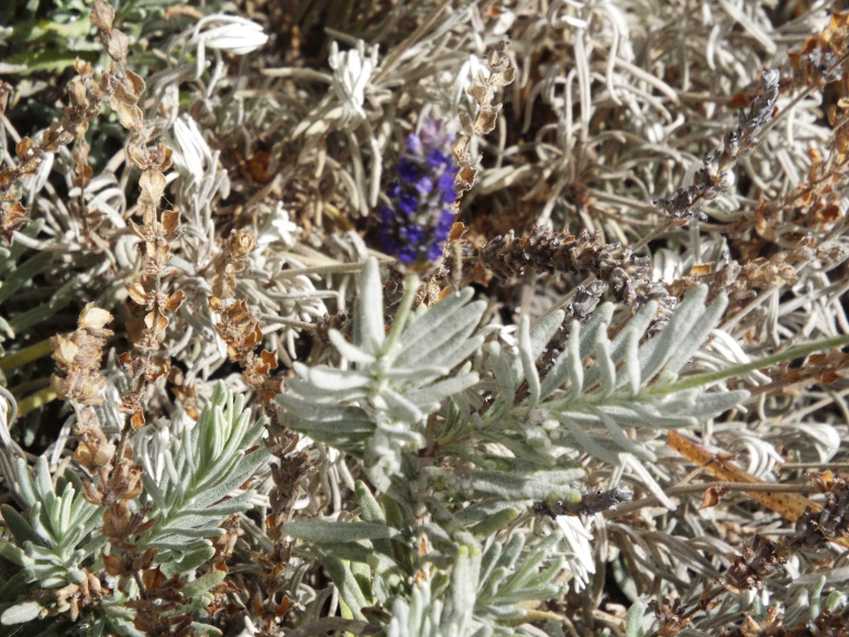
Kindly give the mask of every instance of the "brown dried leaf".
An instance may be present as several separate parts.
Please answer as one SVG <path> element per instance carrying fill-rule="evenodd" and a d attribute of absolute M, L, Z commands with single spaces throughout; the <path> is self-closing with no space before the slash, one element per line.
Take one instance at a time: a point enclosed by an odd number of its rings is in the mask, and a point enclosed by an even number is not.
<path fill-rule="evenodd" d="M 127 146 L 126 152 L 131 163 L 141 170 L 146 170 L 149 164 L 148 154 L 145 148 L 141 144 L 131 142 Z"/>
<path fill-rule="evenodd" d="M 80 315 L 78 323 L 79 327 L 89 329 L 100 330 L 107 324 L 113 320 L 113 316 L 109 312 L 90 303 L 83 310 Z"/>
<path fill-rule="evenodd" d="M 691 275 L 697 277 L 702 277 L 707 276 L 713 273 L 715 264 L 713 263 L 699 263 L 693 265 L 691 269 Z"/>
<path fill-rule="evenodd" d="M 133 96 L 137 101 L 145 90 L 145 83 L 142 77 L 130 70 L 126 71 L 125 87 L 129 95 Z"/>
<path fill-rule="evenodd" d="M 145 417 L 143 411 L 139 410 L 133 412 L 130 419 L 130 424 L 133 430 L 137 431 L 142 428 L 145 424 Z"/>
<path fill-rule="evenodd" d="M 52 342 L 53 358 L 58 364 L 67 368 L 73 365 L 80 348 L 73 340 L 64 335 L 59 334 L 54 336 Z"/>
<path fill-rule="evenodd" d="M 501 105 L 497 105 L 493 107 L 482 107 L 477 115 L 474 126 L 474 132 L 479 135 L 484 135 L 489 133 L 495 128 L 499 114 L 501 109 Z"/>
<path fill-rule="evenodd" d="M 238 259 L 246 257 L 253 251 L 256 246 L 256 235 L 251 228 L 246 227 L 238 230 L 231 237 L 229 243 L 229 249 L 232 256 Z"/>
<path fill-rule="evenodd" d="M 166 185 L 166 181 L 163 173 L 159 169 L 151 168 L 144 171 L 139 178 L 139 186 L 143 193 L 145 193 L 151 202 L 155 205 L 159 202 L 164 192 Z"/>
<path fill-rule="evenodd" d="M 26 159 L 29 153 L 33 146 L 33 140 L 29 137 L 23 137 L 16 145 L 16 156 L 21 159 Z"/>
<path fill-rule="evenodd" d="M 137 305 L 147 305 L 147 293 L 140 281 L 135 281 L 128 286 L 127 287 L 127 293 L 132 301 Z"/>
<path fill-rule="evenodd" d="M 477 172 L 475 168 L 468 166 L 462 166 L 458 172 L 455 182 L 458 192 L 464 192 L 470 190 L 473 186 L 475 182 Z"/>
<path fill-rule="evenodd" d="M 118 116 L 119 121 L 122 126 L 128 130 L 133 131 L 137 131 L 141 129 L 143 125 L 143 114 L 140 108 L 134 104 L 117 99 L 114 96 L 110 101 L 111 106 Z"/>
<path fill-rule="evenodd" d="M 180 225 L 180 214 L 178 210 L 169 210 L 162 213 L 161 220 L 162 225 L 166 238 L 170 239 L 175 237 Z"/>
<path fill-rule="evenodd" d="M 743 482 L 755 484 L 766 484 L 766 482 L 742 470 L 729 460 L 717 454 L 713 454 L 704 447 L 684 436 L 674 431 L 670 431 L 667 436 L 667 445 L 706 470 L 713 476 L 719 480 L 734 482 Z M 821 505 L 799 494 L 793 493 L 774 493 L 759 491 L 745 492 L 751 498 L 770 510 L 780 515 L 786 520 L 794 523 L 806 510 L 821 511 Z"/>
<path fill-rule="evenodd" d="M 714 487 L 708 487 L 703 494 L 702 509 L 710 508 L 715 506 L 719 503 L 720 499 L 720 495 L 719 490 Z"/>
<path fill-rule="evenodd" d="M 111 5 L 103 0 L 96 0 L 91 15 L 92 24 L 99 30 L 109 32 L 112 28 L 115 15 L 114 10 Z"/>
<path fill-rule="evenodd" d="M 264 364 L 268 365 L 272 369 L 277 366 L 278 362 L 278 358 L 276 352 L 272 352 L 267 350 L 263 350 L 260 354 Z"/>
<path fill-rule="evenodd" d="M 113 577 L 117 577 L 124 574 L 123 564 L 122 560 L 118 555 L 103 555 L 103 561 L 106 572 Z M 104 522 L 107 515 L 104 513 Z"/>
<path fill-rule="evenodd" d="M 177 311 L 184 301 L 186 296 L 182 290 L 178 290 L 167 297 L 167 298 L 164 304 L 164 309 L 170 313 Z"/>
<path fill-rule="evenodd" d="M 129 46 L 129 38 L 120 30 L 114 29 L 108 36 L 108 41 L 106 45 L 107 52 L 111 58 L 120 64 L 126 64 Z"/>
<path fill-rule="evenodd" d="M 87 108 L 89 104 L 88 95 L 85 83 L 81 77 L 74 77 L 70 82 L 68 88 L 68 92 L 71 98 L 73 104 L 81 108 Z"/>
<path fill-rule="evenodd" d="M 74 69 L 78 76 L 88 77 L 92 72 L 92 65 L 88 62 L 80 58 L 76 58 L 74 62 Z"/>
<path fill-rule="evenodd" d="M 26 223 L 28 217 L 26 208 L 20 202 L 16 201 L 5 206 L 2 212 L 2 230 L 4 237 L 7 242 L 11 242 L 12 234 Z"/>

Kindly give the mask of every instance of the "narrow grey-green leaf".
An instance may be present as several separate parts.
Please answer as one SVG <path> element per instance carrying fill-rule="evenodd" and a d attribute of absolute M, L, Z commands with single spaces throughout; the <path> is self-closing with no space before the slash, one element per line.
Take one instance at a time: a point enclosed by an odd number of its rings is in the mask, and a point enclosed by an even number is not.
<path fill-rule="evenodd" d="M 383 524 L 368 522 L 337 522 L 325 520 L 296 520 L 285 524 L 283 528 L 284 532 L 293 537 L 303 540 L 318 543 L 334 543 L 351 542 L 360 540 L 389 539 L 399 534 L 397 530 Z"/>
<path fill-rule="evenodd" d="M 32 601 L 26 601 L 12 606 L 6 609 L 0 616 L 0 624 L 7 625 L 14 625 L 28 622 L 38 618 L 44 609 L 38 602 Z"/>
<path fill-rule="evenodd" d="M 357 345 L 370 354 L 378 354 L 385 338 L 382 285 L 380 280 L 379 267 L 377 261 L 374 257 L 370 257 L 366 261 L 359 279 L 359 296 L 357 304 L 356 327 Z"/>

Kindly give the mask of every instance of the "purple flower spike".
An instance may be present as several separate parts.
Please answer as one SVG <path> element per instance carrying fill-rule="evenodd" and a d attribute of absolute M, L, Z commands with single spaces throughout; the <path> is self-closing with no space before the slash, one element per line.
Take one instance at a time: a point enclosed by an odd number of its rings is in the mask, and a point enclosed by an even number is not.
<path fill-rule="evenodd" d="M 418 252 L 413 247 L 409 246 L 405 246 L 398 251 L 398 257 L 401 262 L 407 264 L 413 263 L 418 257 Z"/>
<path fill-rule="evenodd" d="M 455 172 L 447 170 L 440 175 L 438 183 L 438 189 L 441 194 L 443 203 L 453 203 L 456 199 L 456 190 L 454 186 Z"/>
<path fill-rule="evenodd" d="M 416 196 L 404 193 L 397 198 L 397 204 L 398 210 L 408 217 L 413 216 L 419 205 L 419 201 Z"/>
<path fill-rule="evenodd" d="M 427 259 L 430 261 L 435 261 L 442 257 L 444 249 L 444 245 L 443 241 L 438 241 L 429 247 L 427 254 Z"/>
<path fill-rule="evenodd" d="M 424 197 L 430 194 L 433 189 L 433 181 L 430 177 L 424 176 L 416 180 L 415 187 L 419 194 Z"/>
<path fill-rule="evenodd" d="M 396 168 L 396 178 L 384 191 L 390 205 L 380 207 L 379 214 L 381 226 L 379 233 L 383 249 L 389 254 L 396 256 L 402 263 L 411 264 L 437 261 L 443 256 L 444 246 L 454 220 L 453 205 L 458 197 L 454 182 L 458 170 L 451 152 L 453 137 L 440 122 L 428 118 L 419 126 L 419 132 L 408 135 Z"/>
<path fill-rule="evenodd" d="M 414 162 L 407 160 L 402 160 L 398 166 L 398 173 L 401 178 L 402 182 L 415 182 L 419 177 L 420 173 L 419 166 Z"/>

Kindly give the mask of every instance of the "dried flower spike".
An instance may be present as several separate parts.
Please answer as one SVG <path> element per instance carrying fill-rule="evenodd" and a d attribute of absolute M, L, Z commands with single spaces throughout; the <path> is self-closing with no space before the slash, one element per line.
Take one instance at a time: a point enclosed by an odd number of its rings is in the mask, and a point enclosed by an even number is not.
<path fill-rule="evenodd" d="M 422 126 L 420 132 L 409 135 L 397 166 L 397 178 L 387 190 L 389 204 L 380 207 L 380 239 L 383 250 L 396 257 L 404 264 L 433 262 L 442 257 L 444 245 L 454 220 L 454 205 L 457 195 L 454 182 L 458 170 L 449 152 L 453 137 L 439 121 L 427 120 Z"/>

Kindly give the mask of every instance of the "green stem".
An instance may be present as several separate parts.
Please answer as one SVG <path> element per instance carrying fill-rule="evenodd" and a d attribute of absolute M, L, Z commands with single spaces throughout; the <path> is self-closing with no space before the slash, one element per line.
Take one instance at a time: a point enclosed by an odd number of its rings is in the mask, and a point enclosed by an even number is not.
<path fill-rule="evenodd" d="M 16 399 L 35 392 L 48 386 L 51 384 L 51 376 L 43 376 L 22 382 L 12 387 L 7 388 L 8 390 Z"/>
<path fill-rule="evenodd" d="M 383 353 L 388 354 L 393 351 L 396 344 L 407 322 L 415 297 L 419 284 L 419 276 L 415 273 L 410 273 L 406 275 L 404 282 L 404 293 L 400 304 L 394 318 L 390 332 L 384 344 Z"/>
<path fill-rule="evenodd" d="M 52 387 L 47 387 L 29 396 L 18 403 L 18 418 L 22 417 L 59 397 L 57 393 Z"/>
<path fill-rule="evenodd" d="M 691 375 L 684 378 L 677 382 L 650 389 L 646 394 L 653 395 L 665 395 L 698 387 L 741 375 L 807 355 L 815 352 L 842 347 L 849 344 L 849 335 L 840 336 L 807 343 L 789 348 L 781 352 L 743 364 L 736 365 L 717 371 Z"/>
<path fill-rule="evenodd" d="M 35 360 L 37 360 L 50 354 L 52 349 L 49 337 L 37 343 L 6 355 L 0 358 L 0 370 L 6 371 L 21 367 Z"/>

